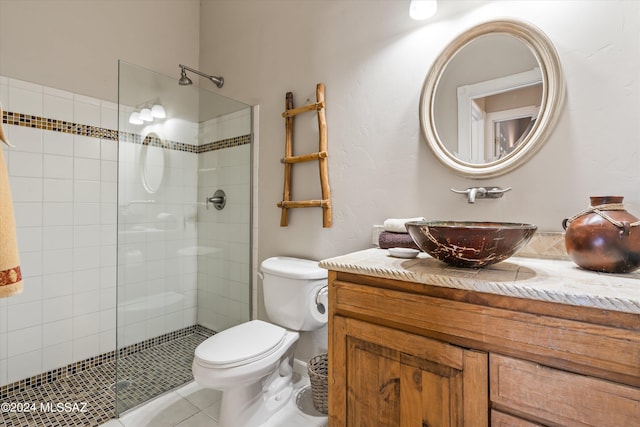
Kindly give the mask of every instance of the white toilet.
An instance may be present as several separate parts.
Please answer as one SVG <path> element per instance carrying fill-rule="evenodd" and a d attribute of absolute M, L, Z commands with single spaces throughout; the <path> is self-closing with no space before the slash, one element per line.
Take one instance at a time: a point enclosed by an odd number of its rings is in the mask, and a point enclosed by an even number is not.
<path fill-rule="evenodd" d="M 269 319 L 280 326 L 259 320 L 249 321 L 213 335 L 196 348 L 192 369 L 196 382 L 206 388 L 218 389 L 223 392 L 218 427 L 256 427 L 261 425 L 287 403 L 293 392 L 293 354 L 299 335 L 297 331 L 306 331 L 318 329 L 327 323 L 327 271 L 319 267 L 316 261 L 285 257 L 273 257 L 262 262 L 264 302 Z"/>

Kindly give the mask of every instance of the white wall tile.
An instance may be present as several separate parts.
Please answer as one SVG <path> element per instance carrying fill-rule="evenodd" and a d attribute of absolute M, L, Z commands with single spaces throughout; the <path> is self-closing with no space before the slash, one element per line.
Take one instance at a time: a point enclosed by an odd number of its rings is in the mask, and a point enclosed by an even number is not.
<path fill-rule="evenodd" d="M 0 332 L 0 361 L 5 360 L 8 358 L 8 349 L 7 338 L 8 334 L 5 332 Z M 1 381 L 0 384 L 4 384 Z"/>
<path fill-rule="evenodd" d="M 73 192 L 74 202 L 79 203 L 96 203 L 100 202 L 100 182 L 98 181 L 74 180 L 74 190 Z"/>
<path fill-rule="evenodd" d="M 44 154 L 43 159 L 43 174 L 45 178 L 73 179 L 74 169 L 74 162 L 73 157 L 47 154 Z"/>
<path fill-rule="evenodd" d="M 42 227 L 17 227 L 16 231 L 18 242 L 18 246 L 21 253 L 24 252 L 41 251 L 43 247 L 42 234 Z"/>
<path fill-rule="evenodd" d="M 59 179 L 45 178 L 43 181 L 43 200 L 46 202 L 74 202 L 73 180 L 67 179 Z"/>
<path fill-rule="evenodd" d="M 73 122 L 74 112 L 74 107 L 72 98 L 59 96 L 58 95 L 62 94 L 62 90 L 55 94 L 51 93 L 52 91 L 45 90 L 43 110 L 43 116 L 47 118 L 65 121 L 69 122 Z"/>
<path fill-rule="evenodd" d="M 83 292 L 79 290 L 77 293 L 74 293 L 73 300 L 73 314 L 74 318 L 85 315 L 99 312 L 100 308 L 100 291 L 96 289 L 92 291 L 87 292 Z"/>
<path fill-rule="evenodd" d="M 11 383 L 19 380 L 33 376 L 42 372 L 42 351 L 40 349 L 30 352 L 17 355 L 18 356 L 9 357 L 7 366 L 8 368 L 7 382 Z"/>
<path fill-rule="evenodd" d="M 100 180 L 101 174 L 101 164 L 99 159 L 81 158 L 75 157 L 73 167 L 74 179 L 79 180 Z"/>
<path fill-rule="evenodd" d="M 69 203 L 48 202 L 43 204 L 42 222 L 44 227 L 53 226 L 74 225 L 74 203 Z"/>
<path fill-rule="evenodd" d="M 39 129 L 19 126 L 11 126 L 10 131 L 12 136 L 10 136 L 12 144 L 16 146 L 13 150 L 17 151 L 42 153 L 43 147 L 43 131 Z"/>
<path fill-rule="evenodd" d="M 45 347 L 42 349 L 42 370 L 45 372 L 66 366 L 73 362 L 72 353 L 72 346 L 71 341 Z"/>
<path fill-rule="evenodd" d="M 100 246 L 92 246 L 90 247 L 78 247 L 74 248 L 73 253 L 73 264 L 74 268 L 78 270 L 91 269 L 100 268 L 101 255 Z"/>
<path fill-rule="evenodd" d="M 8 357 L 10 358 L 14 356 L 19 355 L 37 350 L 41 347 L 42 326 L 40 325 L 25 328 L 8 332 Z"/>
<path fill-rule="evenodd" d="M 72 134 L 50 131 L 43 131 L 43 152 L 49 154 L 73 156 L 74 150 L 74 140 Z"/>
<path fill-rule="evenodd" d="M 100 140 L 95 138 L 84 136 L 74 135 L 73 139 L 74 141 L 74 155 L 77 157 L 90 158 L 99 159 L 101 150 L 100 145 Z"/>
<path fill-rule="evenodd" d="M 8 378 L 8 360 L 6 359 L 0 359 L 0 384 L 5 384 L 9 383 Z"/>
<path fill-rule="evenodd" d="M 76 203 L 73 207 L 73 219 L 75 225 L 91 225 L 100 224 L 101 216 L 101 207 L 99 203 Z"/>
<path fill-rule="evenodd" d="M 46 323 L 60 320 L 70 318 L 72 317 L 73 303 L 73 295 L 67 295 L 62 297 L 52 298 L 45 303 L 42 308 L 43 312 L 43 322 Z"/>
<path fill-rule="evenodd" d="M 30 279 L 33 277 L 37 277 L 42 275 L 43 269 L 43 252 L 25 252 L 20 254 L 20 258 L 21 270 L 25 284 L 23 285 L 26 286 L 29 281 L 25 279 Z"/>
<path fill-rule="evenodd" d="M 68 272 L 73 270 L 73 249 L 65 249 L 61 250 L 54 250 L 43 252 L 43 274 Z"/>
<path fill-rule="evenodd" d="M 100 354 L 105 353 L 116 350 L 116 336 L 115 321 L 113 324 L 113 328 L 106 331 L 100 332 L 99 343 L 99 350 Z"/>
<path fill-rule="evenodd" d="M 100 344 L 100 338 L 99 334 L 97 334 L 88 336 L 76 339 L 74 339 L 73 344 L 73 361 L 78 361 L 83 360 L 92 356 L 99 354 Z"/>
<path fill-rule="evenodd" d="M 73 336 L 73 322 L 71 318 L 60 320 L 43 324 L 43 330 L 42 343 L 43 347 L 47 347 L 61 343 L 65 343 L 72 340 Z"/>
<path fill-rule="evenodd" d="M 118 144 L 116 141 L 108 140 L 101 140 L 101 159 L 109 161 L 118 161 Z M 117 129 L 117 127 L 109 128 L 110 129 Z"/>
<path fill-rule="evenodd" d="M 101 122 L 100 126 L 104 128 L 111 129 L 118 129 L 118 104 L 106 101 L 101 101 Z"/>
<path fill-rule="evenodd" d="M 43 198 L 43 183 L 41 178 L 13 177 L 11 178 L 10 183 L 12 195 L 14 202 L 42 202 Z"/>
<path fill-rule="evenodd" d="M 30 328 L 41 325 L 42 321 L 41 300 L 36 301 L 23 304 L 11 305 L 8 308 L 8 323 L 9 333 L 26 328 Z"/>
<path fill-rule="evenodd" d="M 11 153 L 11 157 L 8 166 L 8 172 L 10 177 L 43 177 L 43 159 L 41 153 L 15 151 Z"/>
<path fill-rule="evenodd" d="M 14 79 L 9 85 L 9 97 L 11 100 L 11 107 L 14 111 L 29 115 L 39 116 L 43 116 L 43 95 L 42 88 L 32 84 L 28 89 L 23 83 L 16 84 Z"/>
<path fill-rule="evenodd" d="M 101 165 L 101 181 L 106 182 L 117 182 L 117 162 L 115 161 L 102 160 Z"/>
<path fill-rule="evenodd" d="M 62 296 L 71 295 L 73 291 L 73 286 L 74 276 L 72 272 L 66 272 L 62 273 L 58 273 L 48 274 L 43 277 L 43 293 L 44 305 L 48 305 L 50 299 Z"/>
<path fill-rule="evenodd" d="M 43 223 L 43 206 L 41 201 L 35 202 L 27 202 L 25 203 L 14 201 L 14 214 L 17 226 L 22 227 L 41 226 Z"/>
<path fill-rule="evenodd" d="M 83 292 L 94 291 L 100 289 L 100 280 L 101 270 L 98 268 L 92 268 L 94 269 L 78 270 L 73 271 L 73 287 L 75 294 Z M 115 290 L 111 289 L 112 293 Z"/>
<path fill-rule="evenodd" d="M 99 101 L 90 99 L 86 97 L 81 98 L 76 94 L 74 102 L 74 122 L 78 124 L 94 126 L 100 126 L 101 122 L 101 109 L 99 103 Z"/>
<path fill-rule="evenodd" d="M 73 247 L 73 227 L 69 226 L 49 226 L 43 228 L 43 249 L 46 251 L 50 250 L 69 249 Z"/>
<path fill-rule="evenodd" d="M 117 203 L 118 196 L 117 193 L 117 184 L 114 182 L 100 182 L 100 195 L 102 203 Z"/>
<path fill-rule="evenodd" d="M 92 312 L 90 313 L 81 315 L 73 317 L 73 337 L 75 341 L 78 338 L 84 337 L 96 334 L 100 332 L 100 312 Z"/>

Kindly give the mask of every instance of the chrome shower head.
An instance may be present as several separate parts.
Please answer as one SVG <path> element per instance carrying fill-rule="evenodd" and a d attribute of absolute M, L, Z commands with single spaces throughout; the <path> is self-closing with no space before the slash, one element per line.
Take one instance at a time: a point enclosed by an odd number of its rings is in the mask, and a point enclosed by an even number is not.
<path fill-rule="evenodd" d="M 179 80 L 179 85 L 190 85 L 193 83 L 191 79 L 188 77 L 187 76 L 184 67 L 181 67 L 181 76 Z"/>
<path fill-rule="evenodd" d="M 178 65 L 181 69 L 181 77 L 179 80 L 179 85 L 188 85 L 192 84 L 192 80 L 186 76 L 186 70 L 190 71 L 208 79 L 212 82 L 220 89 L 224 84 L 224 78 L 221 76 L 214 76 L 205 74 L 199 71 L 186 66 L 181 64 Z"/>

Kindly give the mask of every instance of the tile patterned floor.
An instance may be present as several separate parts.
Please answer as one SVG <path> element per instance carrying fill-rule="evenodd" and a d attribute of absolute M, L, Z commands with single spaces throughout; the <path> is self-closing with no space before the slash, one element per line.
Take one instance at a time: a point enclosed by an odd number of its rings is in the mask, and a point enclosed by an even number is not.
<path fill-rule="evenodd" d="M 219 391 L 204 389 L 194 382 L 183 386 L 125 414 L 118 419 L 113 419 L 100 427 L 218 427 L 217 419 L 219 415 L 221 394 Z M 311 398 L 308 376 L 298 376 L 294 387 L 296 391 L 286 406 L 260 427 L 327 427 L 327 417 L 315 411 Z"/>
<path fill-rule="evenodd" d="M 87 427 L 99 426 L 113 418 L 117 398 L 111 387 L 115 382 L 115 362 L 111 362 L 47 384 L 12 395 L 1 402 L 0 425 L 4 427 L 64 427 L 68 426 Z M 195 347 L 207 337 L 196 333 L 142 351 L 128 356 L 118 361 L 118 368 L 122 374 L 117 380 L 125 379 L 130 383 L 127 387 L 118 391 L 117 406 L 120 411 L 124 411 L 142 403 L 150 397 L 173 389 L 192 380 L 191 367 Z M 14 412 L 6 412 L 6 404 Z"/>

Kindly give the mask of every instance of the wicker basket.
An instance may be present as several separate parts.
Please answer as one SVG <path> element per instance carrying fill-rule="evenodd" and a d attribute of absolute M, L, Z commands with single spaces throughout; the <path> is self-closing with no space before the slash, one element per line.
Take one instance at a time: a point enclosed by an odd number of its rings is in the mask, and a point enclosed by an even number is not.
<path fill-rule="evenodd" d="M 313 404 L 316 410 L 327 415 L 328 411 L 328 356 L 326 353 L 315 356 L 309 360 L 307 366 L 312 390 Z"/>

